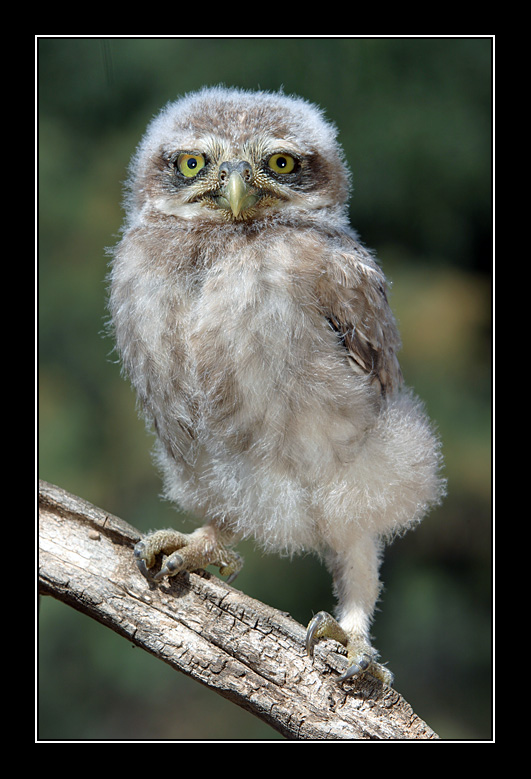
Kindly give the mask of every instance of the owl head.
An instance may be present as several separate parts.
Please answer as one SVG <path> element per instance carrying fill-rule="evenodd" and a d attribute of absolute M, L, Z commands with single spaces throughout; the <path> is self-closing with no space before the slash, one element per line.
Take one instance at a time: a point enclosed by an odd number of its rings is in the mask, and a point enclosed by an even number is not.
<path fill-rule="evenodd" d="M 214 87 L 200 90 L 168 104 L 152 121 L 131 163 L 127 209 L 130 223 L 146 214 L 192 221 L 239 224 L 244 225 L 269 217 L 343 208 L 348 196 L 349 176 L 333 125 L 325 120 L 320 109 L 300 98 L 287 96 L 282 93 L 257 92 Z"/>

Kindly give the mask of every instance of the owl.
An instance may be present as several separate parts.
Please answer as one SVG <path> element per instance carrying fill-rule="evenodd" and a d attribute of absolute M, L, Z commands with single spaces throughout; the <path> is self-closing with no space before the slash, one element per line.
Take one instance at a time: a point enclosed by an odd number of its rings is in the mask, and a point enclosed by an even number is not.
<path fill-rule="evenodd" d="M 141 572 L 158 580 L 214 565 L 232 582 L 244 562 L 234 547 L 240 539 L 252 537 L 264 550 L 290 554 L 317 552 L 332 573 L 338 613 L 317 612 L 307 628 L 306 650 L 310 656 L 319 638 L 334 638 L 347 648 L 348 666 L 340 681 L 365 671 L 389 685 L 393 677 L 371 644 L 370 625 L 380 588 L 379 566 L 385 542 L 419 522 L 443 496 L 440 445 L 419 401 L 403 384 L 397 354 L 401 342 L 388 301 L 386 278 L 371 253 L 362 245 L 346 216 L 350 177 L 334 127 L 318 108 L 298 96 L 215 87 L 188 94 L 169 104 L 152 120 L 131 162 L 125 200 L 126 217 L 120 242 L 112 252 L 109 305 L 116 345 L 147 422 L 156 432 L 156 459 L 161 470 L 166 497 L 198 520 L 198 528 L 188 534 L 169 528 L 145 536 L 134 549 Z"/>

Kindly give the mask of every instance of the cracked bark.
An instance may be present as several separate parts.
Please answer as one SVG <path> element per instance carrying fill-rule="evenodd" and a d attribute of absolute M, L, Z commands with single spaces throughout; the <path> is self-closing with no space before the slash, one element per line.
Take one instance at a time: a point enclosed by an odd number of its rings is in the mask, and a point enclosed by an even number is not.
<path fill-rule="evenodd" d="M 157 586 L 144 579 L 133 562 L 132 548 L 142 535 L 124 521 L 49 483 L 39 482 L 39 593 L 53 596 L 102 623 L 140 647 L 256 715 L 287 738 L 299 740 L 352 739 L 438 739 L 437 734 L 414 713 L 410 705 L 393 689 L 383 686 L 367 675 L 339 684 L 334 679 L 347 666 L 343 649 L 330 640 L 318 643 L 313 661 L 307 658 L 304 646 L 305 628 L 290 617 L 242 593 L 206 572 L 185 574 Z"/>

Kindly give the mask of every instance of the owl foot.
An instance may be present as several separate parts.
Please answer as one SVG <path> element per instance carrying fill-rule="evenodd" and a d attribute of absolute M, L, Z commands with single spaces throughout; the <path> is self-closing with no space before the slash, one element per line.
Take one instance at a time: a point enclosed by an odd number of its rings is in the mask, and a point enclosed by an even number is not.
<path fill-rule="evenodd" d="M 325 611 L 316 614 L 308 625 L 306 637 L 306 648 L 308 656 L 312 657 L 314 644 L 320 638 L 330 638 L 337 641 L 347 648 L 348 667 L 345 673 L 337 678 L 338 683 L 362 672 L 366 672 L 390 687 L 393 682 L 393 674 L 383 665 L 377 662 L 377 652 L 362 635 L 348 635 L 335 619 Z"/>
<path fill-rule="evenodd" d="M 228 575 L 227 583 L 233 582 L 243 565 L 243 560 L 239 554 L 225 546 L 219 539 L 219 532 L 211 526 L 207 525 L 188 535 L 171 529 L 157 531 L 144 537 L 134 548 L 134 553 L 139 569 L 144 576 L 149 577 L 148 570 L 155 565 L 157 555 L 163 554 L 162 567 L 153 578 L 158 581 L 166 577 L 172 577 L 184 571 L 192 571 L 206 568 L 210 564 L 219 567 L 221 576 Z"/>

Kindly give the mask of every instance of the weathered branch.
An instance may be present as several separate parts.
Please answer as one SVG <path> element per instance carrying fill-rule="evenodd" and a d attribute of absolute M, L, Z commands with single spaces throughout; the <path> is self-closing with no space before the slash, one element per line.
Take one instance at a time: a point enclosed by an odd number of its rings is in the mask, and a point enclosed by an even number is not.
<path fill-rule="evenodd" d="M 305 629 L 290 617 L 242 593 L 208 573 L 181 575 L 159 586 L 151 585 L 140 573 L 133 561 L 132 548 L 141 534 L 120 519 L 51 484 L 40 482 L 39 497 L 40 537 L 40 592 L 58 598 L 101 622 L 139 646 L 258 716 L 287 738 L 303 740 L 344 739 L 437 739 L 437 735 L 413 712 L 409 704 L 394 690 L 383 686 L 367 676 L 339 684 L 334 679 L 347 662 L 336 642 L 323 641 L 316 647 L 314 660 L 307 659 L 304 647 Z"/>

